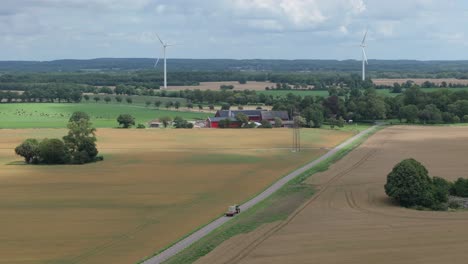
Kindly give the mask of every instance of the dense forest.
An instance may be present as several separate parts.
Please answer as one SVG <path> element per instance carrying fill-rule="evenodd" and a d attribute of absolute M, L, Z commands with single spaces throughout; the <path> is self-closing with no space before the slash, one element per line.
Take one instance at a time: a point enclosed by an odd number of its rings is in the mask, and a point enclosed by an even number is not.
<path fill-rule="evenodd" d="M 212 59 L 170 59 L 168 65 L 170 72 L 281 72 L 316 72 L 332 74 L 337 72 L 346 73 L 359 73 L 361 68 L 361 61 L 347 60 L 342 61 L 334 60 L 254 60 Z M 154 59 L 139 59 L 125 58 L 117 59 L 106 58 L 102 59 L 82 60 L 31 61 L 0 61 L 0 72 L 97 72 L 114 72 L 153 71 Z M 468 61 L 426 61 L 404 60 L 369 60 L 369 76 L 373 78 L 445 78 L 449 77 L 458 78 L 468 78 Z M 156 71 L 162 71 L 161 66 Z"/>

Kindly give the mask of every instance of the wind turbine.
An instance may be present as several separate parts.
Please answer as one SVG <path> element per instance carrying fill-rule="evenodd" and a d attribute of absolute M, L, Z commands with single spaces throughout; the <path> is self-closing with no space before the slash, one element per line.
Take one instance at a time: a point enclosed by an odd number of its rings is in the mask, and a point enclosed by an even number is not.
<path fill-rule="evenodd" d="M 368 31 L 366 28 L 366 31 L 362 41 L 360 45 L 360 46 L 362 50 L 362 80 L 365 81 L 366 76 L 365 78 L 366 71 L 365 73 L 366 68 L 366 64 L 368 64 L 367 56 L 365 50 L 366 46 L 367 48 L 366 39 Z"/>
<path fill-rule="evenodd" d="M 156 34 L 156 35 L 159 40 L 161 44 L 163 49 L 164 63 L 164 89 L 167 89 L 167 64 L 166 51 L 167 47 L 174 46 L 166 43 L 162 41 L 162 40 L 158 34 Z M 154 68 L 156 68 L 160 59 L 159 56 L 154 66 Z"/>

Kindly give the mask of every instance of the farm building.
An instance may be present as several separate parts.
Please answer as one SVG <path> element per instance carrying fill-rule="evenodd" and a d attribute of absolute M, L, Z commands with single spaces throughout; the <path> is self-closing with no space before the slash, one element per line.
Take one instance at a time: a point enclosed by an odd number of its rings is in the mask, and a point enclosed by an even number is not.
<path fill-rule="evenodd" d="M 163 124 L 158 120 L 160 119 L 155 119 L 157 120 L 153 120 L 149 122 L 148 123 L 148 127 L 153 128 L 159 128 L 163 126 Z"/>
<path fill-rule="evenodd" d="M 225 118 L 227 117 L 231 117 L 235 118 L 236 115 L 240 113 L 244 114 L 248 117 L 250 121 L 259 122 L 263 119 L 261 119 L 262 113 L 264 111 L 260 110 L 218 110 L 215 115 L 215 117 Z"/>
<path fill-rule="evenodd" d="M 230 127 L 233 128 L 239 128 L 241 127 L 241 123 L 236 120 L 235 118 L 231 117 L 209 117 L 206 121 L 206 127 L 211 128 L 219 128 L 219 122 L 223 120 L 229 119 L 231 122 Z"/>
<path fill-rule="evenodd" d="M 247 116 L 251 122 L 260 122 L 264 120 L 274 123 L 275 118 L 279 118 L 283 121 L 283 125 L 287 126 L 290 122 L 289 116 L 286 111 L 276 111 L 254 110 L 220 110 L 216 112 L 215 117 L 209 117 L 206 121 L 206 127 L 213 128 L 219 128 L 219 122 L 223 120 L 229 119 L 231 122 L 230 128 L 239 128 L 242 124 L 235 119 L 236 115 L 241 113 Z"/>

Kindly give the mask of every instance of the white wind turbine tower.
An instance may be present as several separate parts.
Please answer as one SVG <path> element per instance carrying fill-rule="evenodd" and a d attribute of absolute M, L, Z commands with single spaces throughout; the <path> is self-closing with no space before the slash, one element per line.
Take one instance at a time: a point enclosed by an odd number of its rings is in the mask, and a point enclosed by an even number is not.
<path fill-rule="evenodd" d="M 368 31 L 366 28 L 366 31 L 362 41 L 360 45 L 360 46 L 362 50 L 362 80 L 365 81 L 366 75 L 365 77 L 366 71 L 366 64 L 368 64 L 367 56 L 365 50 L 366 46 L 367 48 L 366 39 Z"/>
<path fill-rule="evenodd" d="M 161 44 L 163 49 L 164 67 L 164 89 L 167 89 L 167 64 L 166 51 L 167 47 L 173 46 L 173 45 L 163 42 L 161 38 L 160 38 L 158 34 L 156 34 Z M 159 56 L 154 66 L 154 68 L 156 68 L 160 59 Z"/>

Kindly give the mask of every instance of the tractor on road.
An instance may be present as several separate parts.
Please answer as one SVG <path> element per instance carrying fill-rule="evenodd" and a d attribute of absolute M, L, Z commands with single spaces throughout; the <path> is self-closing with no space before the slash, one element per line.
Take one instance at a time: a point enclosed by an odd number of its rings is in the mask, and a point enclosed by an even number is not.
<path fill-rule="evenodd" d="M 236 216 L 235 215 L 240 213 L 240 206 L 238 205 L 233 205 L 228 207 L 228 210 L 225 214 L 225 216 L 230 217 Z"/>

